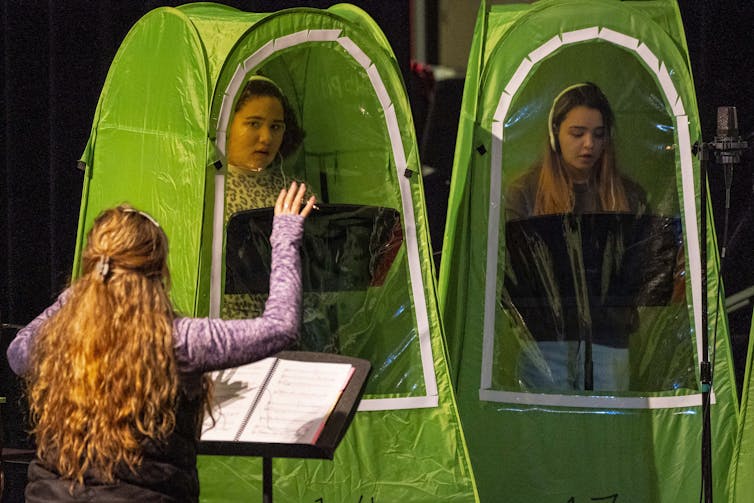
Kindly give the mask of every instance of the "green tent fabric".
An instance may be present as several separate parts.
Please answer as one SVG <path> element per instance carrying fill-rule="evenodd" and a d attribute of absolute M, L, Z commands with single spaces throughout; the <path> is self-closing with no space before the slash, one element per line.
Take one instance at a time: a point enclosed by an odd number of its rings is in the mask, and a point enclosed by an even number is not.
<path fill-rule="evenodd" d="M 738 503 L 742 503 L 751 500 L 751 496 L 754 492 L 754 478 L 751 473 L 754 468 L 754 396 L 754 377 L 752 370 L 754 359 L 754 344 L 752 344 L 752 336 L 754 330 L 750 330 L 749 343 L 742 389 L 739 424 L 734 451 L 730 468 L 730 497 L 729 501 Z"/>
<path fill-rule="evenodd" d="M 712 414 L 713 484 L 715 500 L 728 501 L 728 474 L 737 426 L 737 402 L 726 320 L 722 308 L 714 230 L 711 216 L 707 216 L 707 264 L 700 264 L 699 160 L 692 154 L 692 145 L 700 139 L 699 119 L 681 19 L 675 1 L 545 0 L 529 4 L 481 5 L 469 59 L 454 164 L 439 283 L 440 304 L 449 351 L 451 372 L 481 500 L 519 502 L 544 501 L 696 501 L 701 495 L 701 387 L 699 378 L 702 320 L 701 268 L 706 267 L 710 352 L 715 362 Z M 640 241 L 652 245 L 666 239 L 660 248 L 603 249 L 602 261 L 622 256 L 620 266 L 638 261 L 629 272 L 643 281 L 641 289 L 657 285 L 668 291 L 665 300 L 635 300 L 623 310 L 621 332 L 626 338 L 627 386 L 590 389 L 580 381 L 570 391 L 531 383 L 528 371 L 549 372 L 541 339 L 564 333 L 540 330 L 544 318 L 565 319 L 559 306 L 568 306 L 556 268 L 558 262 L 548 236 L 597 238 L 600 223 L 626 218 L 605 216 L 561 217 L 552 228 L 552 220 L 506 221 L 507 188 L 540 159 L 548 138 L 548 113 L 555 98 L 567 85 L 593 81 L 606 93 L 616 117 L 614 136 L 618 168 L 646 191 L 647 212 L 640 217 L 629 215 L 631 225 L 651 221 L 659 239 Z M 528 297 L 519 292 L 531 282 L 508 243 L 522 243 L 519 233 L 539 226 L 544 230 L 518 248 L 541 262 L 536 272 L 547 294 Z M 585 373 L 587 333 L 596 333 L 595 311 L 578 307 L 580 335 L 569 371 Z M 668 282 L 682 265 L 684 281 Z M 601 359 L 594 344 L 591 361 L 596 368 Z M 606 297 L 585 297 L 575 302 L 606 301 Z M 669 289 L 679 287 L 680 299 L 672 300 Z M 571 274 L 597 274 L 572 266 Z M 572 241 L 560 240 L 576 258 Z M 571 276 L 574 285 L 585 285 L 581 277 Z"/>
<path fill-rule="evenodd" d="M 405 90 L 394 56 L 385 36 L 366 13 L 351 5 L 341 3 L 326 10 L 300 8 L 265 14 L 243 12 L 218 4 L 200 3 L 154 10 L 143 17 L 129 32 L 112 63 L 95 115 L 90 140 L 81 160 L 86 164 L 75 268 L 91 221 L 103 209 L 125 201 L 155 216 L 167 232 L 171 247 L 172 300 L 180 313 L 196 316 L 219 315 L 223 301 L 224 255 L 225 136 L 237 94 L 249 74 L 261 73 L 275 80 L 288 96 L 307 134 L 302 148 L 279 166 L 285 177 L 306 181 L 323 203 L 384 208 L 400 215 L 399 244 L 379 279 L 360 289 L 318 293 L 325 308 L 305 313 L 305 331 L 322 322 L 337 338 L 340 353 L 370 359 L 373 368 L 361 406 L 333 461 L 274 459 L 275 501 L 476 501 L 476 488 L 450 382 L 438 308 L 415 134 Z M 261 459 L 248 457 L 200 456 L 201 501 L 246 501 L 261 493 Z M 348 234 L 349 243 L 359 249 L 359 234 Z"/>

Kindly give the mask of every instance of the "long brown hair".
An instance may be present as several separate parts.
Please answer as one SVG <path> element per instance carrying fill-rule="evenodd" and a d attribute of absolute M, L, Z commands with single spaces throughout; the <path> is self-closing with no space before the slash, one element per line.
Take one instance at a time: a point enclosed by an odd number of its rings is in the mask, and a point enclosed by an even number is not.
<path fill-rule="evenodd" d="M 40 458 L 57 469 L 62 477 L 83 483 L 85 471 L 91 470 L 104 482 L 114 482 L 116 467 L 121 463 L 133 471 L 142 461 L 141 442 L 145 437 L 163 442 L 176 426 L 175 409 L 179 384 L 173 346 L 172 325 L 174 314 L 167 292 L 169 280 L 167 265 L 168 242 L 164 232 L 151 217 L 125 205 L 105 211 L 97 217 L 88 235 L 82 261 L 82 275 L 72 286 L 67 302 L 40 330 L 33 347 L 31 358 L 32 364 L 27 386 L 34 433 Z"/>
<path fill-rule="evenodd" d="M 629 207 L 624 186 L 616 165 L 613 141 L 614 129 L 614 115 L 607 99 L 597 85 L 588 82 L 567 87 L 554 100 L 548 120 L 548 136 L 550 140 L 546 149 L 539 176 L 537 192 L 534 207 L 534 215 L 565 213 L 573 210 L 574 203 L 573 182 L 563 164 L 557 137 L 559 128 L 568 113 L 577 106 L 583 106 L 597 110 L 601 113 L 606 134 L 604 148 L 601 156 L 597 161 L 590 180 L 597 190 L 602 211 L 628 211 Z"/>

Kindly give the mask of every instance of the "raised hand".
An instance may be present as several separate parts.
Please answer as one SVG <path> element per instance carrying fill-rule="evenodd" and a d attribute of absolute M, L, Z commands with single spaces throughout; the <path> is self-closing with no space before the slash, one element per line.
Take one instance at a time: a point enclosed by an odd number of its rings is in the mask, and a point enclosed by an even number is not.
<path fill-rule="evenodd" d="M 306 186 L 303 182 L 299 187 L 297 182 L 293 181 L 289 189 L 282 189 L 279 195 L 274 208 L 274 215 L 286 214 L 299 215 L 306 217 L 314 207 L 316 200 L 316 196 L 311 196 L 305 204 L 303 203 L 306 192 Z"/>

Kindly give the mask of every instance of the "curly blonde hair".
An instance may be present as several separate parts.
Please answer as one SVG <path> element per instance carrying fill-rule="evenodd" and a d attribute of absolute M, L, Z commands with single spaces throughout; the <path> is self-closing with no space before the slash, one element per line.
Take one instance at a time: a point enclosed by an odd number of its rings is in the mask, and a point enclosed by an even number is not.
<path fill-rule="evenodd" d="M 146 438 L 164 442 L 176 426 L 175 409 L 179 384 L 173 345 L 172 326 L 174 314 L 167 292 L 169 285 L 167 236 L 151 217 L 128 206 L 123 205 L 106 211 L 97 217 L 89 234 L 82 261 L 82 276 L 72 285 L 68 301 L 41 329 L 34 343 L 27 386 L 34 434 L 40 459 L 57 469 L 62 477 L 82 484 L 88 469 L 105 483 L 113 482 L 118 465 L 135 471 L 142 461 L 141 442 Z"/>

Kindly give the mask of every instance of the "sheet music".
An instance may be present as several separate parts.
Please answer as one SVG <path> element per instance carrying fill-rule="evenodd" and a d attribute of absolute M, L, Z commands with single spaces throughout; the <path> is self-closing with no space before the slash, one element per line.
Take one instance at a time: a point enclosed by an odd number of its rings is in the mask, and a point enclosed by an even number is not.
<path fill-rule="evenodd" d="M 351 364 L 307 362 L 281 359 L 260 398 L 255 410 L 239 438 L 242 441 L 287 443 L 315 443 L 329 415 L 354 371 Z"/>
<path fill-rule="evenodd" d="M 214 427 L 210 418 L 205 416 L 201 439 L 207 441 L 231 441 L 235 439 L 252 403 L 256 401 L 259 390 L 277 359 L 272 357 L 246 365 L 211 373 L 214 384 L 213 407 L 213 414 L 216 421 Z"/>
<path fill-rule="evenodd" d="M 287 443 L 315 443 L 328 417 L 355 369 L 352 365 L 343 363 L 322 363 L 268 358 L 257 362 L 236 368 L 212 373 L 215 384 L 214 402 L 218 404 L 213 408 L 216 423 L 213 428 L 210 418 L 204 418 L 201 441 L 229 441 Z"/>

